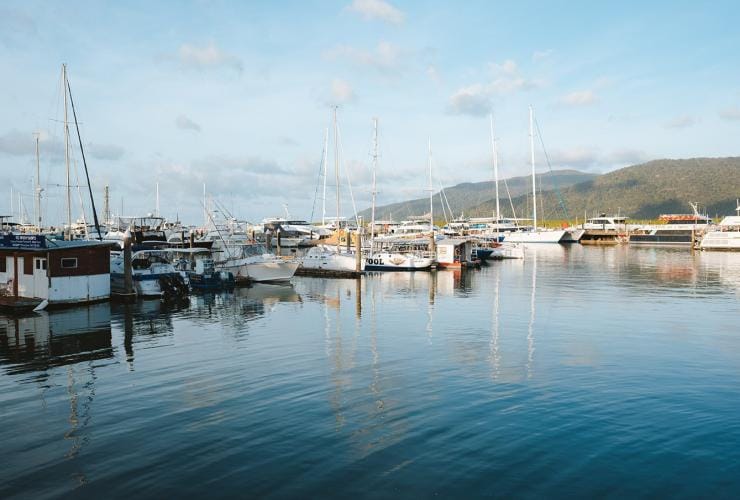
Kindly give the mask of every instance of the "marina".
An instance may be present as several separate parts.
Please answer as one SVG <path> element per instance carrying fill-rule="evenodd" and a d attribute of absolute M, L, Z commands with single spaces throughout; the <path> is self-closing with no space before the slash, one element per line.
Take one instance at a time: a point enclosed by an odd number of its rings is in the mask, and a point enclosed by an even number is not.
<path fill-rule="evenodd" d="M 548 2 L 471 3 L 365 0 L 310 2 L 105 2 L 4 0 L 0 9 L 0 188 L 0 444 L 0 500 L 111 499 L 463 499 L 740 498 L 740 121 L 738 4 L 644 2 L 559 4 Z"/>

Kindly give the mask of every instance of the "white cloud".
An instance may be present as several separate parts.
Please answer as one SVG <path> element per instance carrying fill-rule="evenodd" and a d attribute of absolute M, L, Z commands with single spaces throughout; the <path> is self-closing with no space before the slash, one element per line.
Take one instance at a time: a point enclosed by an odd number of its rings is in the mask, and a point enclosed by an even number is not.
<path fill-rule="evenodd" d="M 607 160 L 616 165 L 629 165 L 643 163 L 649 160 L 650 156 L 645 151 L 633 149 L 622 149 L 613 151 L 607 156 Z"/>
<path fill-rule="evenodd" d="M 729 107 L 719 111 L 719 115 L 721 119 L 733 121 L 740 120 L 740 107 Z"/>
<path fill-rule="evenodd" d="M 684 115 L 680 116 L 677 116 L 667 121 L 664 125 L 665 128 L 672 129 L 680 129 L 689 127 L 695 125 L 698 121 L 696 118 L 688 115 Z"/>
<path fill-rule="evenodd" d="M 0 136 L 0 153 L 12 156 L 35 156 L 35 138 L 33 132 L 22 132 L 18 130 L 12 130 Z M 85 146 L 85 150 L 89 157 L 104 160 L 118 160 L 125 154 L 125 150 L 117 145 L 109 144 L 103 144 L 88 142 Z M 64 156 L 64 147 L 63 140 L 51 137 L 47 131 L 39 131 L 40 154 L 41 158 L 50 158 L 57 160 Z M 77 151 L 78 145 L 76 137 L 72 136 L 70 139 L 72 148 Z"/>
<path fill-rule="evenodd" d="M 389 3 L 382 0 L 354 0 L 346 9 L 359 15 L 366 20 L 378 20 L 393 24 L 399 24 L 403 23 L 405 17 L 403 12 Z"/>
<path fill-rule="evenodd" d="M 532 58 L 533 62 L 539 62 L 548 58 L 554 53 L 553 49 L 546 49 L 548 50 L 536 51 L 533 53 Z"/>
<path fill-rule="evenodd" d="M 349 83 L 344 80 L 338 79 L 334 79 L 331 84 L 331 96 L 333 103 L 338 104 L 350 102 L 356 98 L 354 91 Z"/>
<path fill-rule="evenodd" d="M 474 116 L 483 116 L 491 112 L 492 105 L 488 90 L 482 84 L 476 84 L 460 89 L 451 96 L 449 101 L 448 110 L 451 114 L 462 114 Z"/>
<path fill-rule="evenodd" d="M 243 65 L 241 60 L 236 56 L 225 52 L 212 42 L 203 46 L 199 46 L 186 43 L 180 46 L 177 53 L 176 58 L 183 67 L 201 70 L 209 69 L 224 68 L 232 69 L 241 75 L 243 69 Z"/>
<path fill-rule="evenodd" d="M 588 170 L 603 171 L 618 167 L 642 163 L 648 160 L 648 156 L 644 151 L 631 149 L 624 149 L 616 150 L 604 153 L 597 148 L 585 147 L 584 146 L 561 150 L 554 150 L 550 155 L 550 159 L 553 167 L 566 168 L 573 168 L 581 170 Z"/>
<path fill-rule="evenodd" d="M 4 153 L 13 156 L 22 156 L 34 154 L 35 148 L 33 135 L 29 133 L 23 133 L 17 130 L 12 130 L 0 136 L 0 153 Z"/>
<path fill-rule="evenodd" d="M 405 54 L 399 47 L 389 42 L 380 41 L 374 50 L 369 51 L 346 45 L 340 45 L 324 53 L 324 56 L 330 59 L 345 59 L 356 65 L 371 67 L 372 68 L 385 73 L 391 73 L 399 71 L 403 69 L 403 61 Z"/>
<path fill-rule="evenodd" d="M 180 115 L 176 118 L 175 123 L 176 127 L 183 130 L 191 130 L 199 132 L 201 131 L 201 126 L 189 118 L 183 115 Z"/>
<path fill-rule="evenodd" d="M 90 143 L 85 147 L 92 157 L 101 160 L 119 160 L 125 154 L 125 150 L 118 146 L 110 144 L 102 144 Z"/>
<path fill-rule="evenodd" d="M 428 65 L 425 71 L 426 75 L 434 82 L 438 84 L 442 83 L 442 79 L 440 74 L 436 66 L 432 64 L 431 64 L 429 65 Z"/>
<path fill-rule="evenodd" d="M 504 61 L 503 63 L 490 63 L 489 66 L 490 69 L 494 75 L 501 75 L 516 76 L 519 74 L 519 70 L 518 66 L 515 61 L 509 59 Z"/>
<path fill-rule="evenodd" d="M 569 93 L 565 95 L 560 98 L 560 102 L 567 105 L 572 106 L 585 106 L 593 104 L 597 100 L 597 96 L 595 94 L 592 90 L 582 90 Z"/>
<path fill-rule="evenodd" d="M 522 91 L 526 91 L 541 87 L 543 82 L 537 80 L 526 78 L 522 75 L 516 62 L 512 60 L 506 60 L 501 63 L 490 63 L 488 67 L 492 75 L 492 80 L 485 83 L 477 83 L 460 88 L 450 97 L 448 111 L 454 114 L 466 114 L 474 116 L 481 116 L 490 112 L 491 106 L 491 98 L 495 95 L 502 95 Z"/>

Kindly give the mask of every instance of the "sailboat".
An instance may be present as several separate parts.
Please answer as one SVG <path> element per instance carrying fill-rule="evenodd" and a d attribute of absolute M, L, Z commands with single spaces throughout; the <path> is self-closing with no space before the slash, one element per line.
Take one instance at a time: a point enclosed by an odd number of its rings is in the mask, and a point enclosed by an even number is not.
<path fill-rule="evenodd" d="M 376 184 L 376 174 L 378 153 L 377 128 L 377 117 L 374 121 L 374 137 L 372 202 L 371 215 L 371 234 L 370 245 L 364 260 L 365 270 L 370 271 L 415 271 L 430 270 L 436 260 L 430 255 L 426 255 L 423 250 L 426 246 L 426 242 L 418 242 L 414 240 L 395 238 L 381 241 L 376 249 L 375 226 Z M 433 211 L 430 211 L 430 226 L 433 231 Z M 431 185 L 431 156 L 430 158 L 430 187 Z M 430 205 L 432 200 L 430 190 Z"/>
<path fill-rule="evenodd" d="M 555 230 L 540 228 L 537 227 L 538 220 L 537 215 L 536 176 L 536 172 L 534 148 L 534 114 L 533 109 L 530 105 L 529 110 L 529 128 L 530 150 L 532 173 L 533 216 L 533 224 L 531 228 L 506 234 L 504 241 L 507 242 L 532 243 L 559 243 L 566 234 L 566 230 Z"/>
<path fill-rule="evenodd" d="M 356 254 L 342 245 L 318 244 L 310 249 L 301 260 L 301 266 L 305 269 L 313 270 L 332 271 L 353 272 L 357 270 Z M 335 142 L 335 178 L 337 182 L 336 190 L 337 202 L 337 226 L 335 234 L 336 238 L 330 237 L 323 238 L 328 242 L 333 241 L 339 243 L 338 232 L 339 228 L 340 214 L 339 167 L 337 121 L 337 111 L 335 106 L 333 115 Z M 328 139 L 328 129 L 325 140 L 323 159 L 324 195 L 323 203 L 322 224 L 321 230 L 328 232 L 325 225 L 326 221 L 326 186 Z M 352 239 L 348 229 L 345 224 L 346 237 Z M 364 263 L 361 259 L 360 270 L 364 267 Z M 355 236 L 360 237 L 359 231 Z"/>
<path fill-rule="evenodd" d="M 497 244 L 493 249 L 492 258 L 497 258 L 502 259 L 506 258 L 513 259 L 520 259 L 524 258 L 524 248 L 519 244 L 504 240 L 502 243 L 498 243 L 501 239 L 501 233 L 502 219 L 500 213 L 499 180 L 498 173 L 498 157 L 496 147 L 494 129 L 493 115 L 491 113 L 490 118 L 490 127 L 494 176 L 496 211 L 496 228 L 495 241 Z"/>

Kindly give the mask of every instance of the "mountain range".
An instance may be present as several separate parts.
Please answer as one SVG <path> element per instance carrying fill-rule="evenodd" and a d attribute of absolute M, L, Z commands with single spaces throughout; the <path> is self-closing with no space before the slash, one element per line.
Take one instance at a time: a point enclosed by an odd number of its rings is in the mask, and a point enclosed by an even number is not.
<path fill-rule="evenodd" d="M 712 216 L 733 215 L 740 192 L 740 157 L 720 158 L 662 159 L 627 167 L 599 175 L 571 170 L 560 170 L 537 175 L 538 193 L 538 218 L 543 219 L 573 219 L 600 213 L 620 213 L 636 219 L 651 219 L 665 213 L 691 213 L 689 202 L 698 202 L 701 211 Z M 442 190 L 443 194 L 435 193 L 434 200 L 435 221 L 445 220 L 441 200 L 446 197 L 445 206 L 449 205 L 455 218 L 463 213 L 467 216 L 491 216 L 495 210 L 495 198 L 493 181 L 473 183 L 462 183 Z M 513 206 L 517 217 L 531 217 L 531 176 L 509 178 L 499 183 L 502 216 L 511 216 Z M 376 218 L 400 220 L 429 213 L 429 198 L 422 198 L 376 207 Z M 367 221 L 370 217 L 370 209 L 360 213 Z M 512 199 L 507 194 L 506 185 Z"/>

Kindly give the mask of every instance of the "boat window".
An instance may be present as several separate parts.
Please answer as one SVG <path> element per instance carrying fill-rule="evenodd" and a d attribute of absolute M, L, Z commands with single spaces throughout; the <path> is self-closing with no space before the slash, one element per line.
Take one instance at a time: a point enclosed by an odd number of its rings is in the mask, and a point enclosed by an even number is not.
<path fill-rule="evenodd" d="M 78 259 L 76 258 L 62 258 L 61 261 L 61 268 L 64 269 L 74 269 L 78 267 Z"/>

